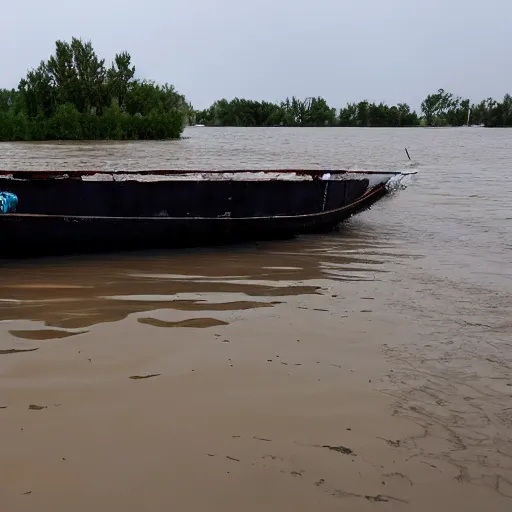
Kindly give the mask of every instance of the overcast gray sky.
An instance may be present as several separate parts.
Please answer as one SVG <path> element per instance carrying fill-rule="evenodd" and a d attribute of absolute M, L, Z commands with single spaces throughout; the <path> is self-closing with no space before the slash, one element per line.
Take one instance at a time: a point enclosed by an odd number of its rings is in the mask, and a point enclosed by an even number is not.
<path fill-rule="evenodd" d="M 117 51 L 126 50 L 132 55 L 138 77 L 172 83 L 198 108 L 204 108 L 217 99 L 238 97 L 279 102 L 287 96 L 324 96 L 332 106 L 341 107 L 347 102 L 365 99 L 394 103 L 404 101 L 417 109 L 424 96 L 442 87 L 456 94 L 478 100 L 490 96 L 501 98 L 505 92 L 512 92 L 512 0 L 142 0 L 89 0 L 82 2 L 67 0 L 1 0 L 0 63 L 0 87 L 16 87 L 20 78 L 53 52 L 55 39 L 70 40 L 72 36 L 91 40 L 98 54 L 110 61 Z"/>

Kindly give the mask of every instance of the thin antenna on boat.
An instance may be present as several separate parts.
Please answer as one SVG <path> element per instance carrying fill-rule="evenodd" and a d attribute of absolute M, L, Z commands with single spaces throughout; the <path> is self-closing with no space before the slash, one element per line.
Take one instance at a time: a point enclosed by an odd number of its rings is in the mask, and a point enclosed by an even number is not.
<path fill-rule="evenodd" d="M 405 150 L 405 151 L 409 160 L 411 161 L 411 158 L 407 149 L 406 147 Z"/>

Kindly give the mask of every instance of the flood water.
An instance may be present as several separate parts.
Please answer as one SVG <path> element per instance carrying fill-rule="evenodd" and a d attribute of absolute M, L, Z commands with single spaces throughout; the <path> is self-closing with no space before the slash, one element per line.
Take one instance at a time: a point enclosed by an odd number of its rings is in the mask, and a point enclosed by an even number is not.
<path fill-rule="evenodd" d="M 181 510 L 226 509 L 329 510 L 373 510 L 375 501 L 386 501 L 390 507 L 424 510 L 426 497 L 440 510 L 509 510 L 512 505 L 512 184 L 512 131 L 495 129 L 232 129 L 188 128 L 181 141 L 120 143 L 17 143 L 0 145 L 0 169 L 100 169 L 109 171 L 146 169 L 323 168 L 417 170 L 407 187 L 347 222 L 334 234 L 229 247 L 144 252 L 0 262 L 0 408 L 0 435 L 11 443 L 0 447 L 0 502 L 3 493 L 12 510 L 107 510 L 107 505 L 132 511 L 145 504 L 182 506 Z M 349 446 L 360 456 L 352 461 L 335 452 L 318 454 L 315 447 L 334 444 Z M 104 467 L 117 474 L 107 489 L 102 482 Z M 75 492 L 56 496 L 59 477 Z M 139 372 L 157 375 L 146 382 L 128 381 Z M 128 445 L 144 466 L 140 468 L 125 454 Z M 172 454 L 163 454 L 158 439 L 172 443 Z M 261 448 L 251 445 L 260 437 L 272 439 Z M 269 479 L 276 483 L 265 497 L 260 496 Z M 184 464 L 174 475 L 173 460 Z M 150 425 L 141 418 L 142 413 L 154 418 Z M 41 402 L 42 410 L 27 409 Z"/>

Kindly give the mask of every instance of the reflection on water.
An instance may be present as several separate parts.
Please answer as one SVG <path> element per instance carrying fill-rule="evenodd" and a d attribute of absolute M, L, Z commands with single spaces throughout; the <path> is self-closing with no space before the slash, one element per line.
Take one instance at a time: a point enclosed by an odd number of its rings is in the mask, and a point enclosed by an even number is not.
<path fill-rule="evenodd" d="M 48 328 L 83 329 L 100 323 L 120 321 L 130 315 L 165 309 L 200 312 L 229 311 L 274 306 L 288 297 L 323 293 L 329 282 L 364 282 L 412 280 L 421 286 L 450 280 L 455 290 L 476 285 L 488 302 L 496 292 L 510 294 L 512 283 L 510 259 L 511 227 L 509 201 L 511 194 L 509 132 L 505 130 L 337 129 L 213 129 L 189 130 L 190 138 L 171 142 L 2 144 L 0 168 L 63 169 L 95 168 L 109 170 L 155 168 L 165 169 L 302 168 L 402 169 L 409 165 L 402 148 L 408 147 L 419 174 L 408 189 L 378 203 L 374 209 L 350 220 L 338 234 L 289 241 L 219 249 L 95 256 L 26 262 L 0 262 L 0 320 L 33 320 L 45 323 Z"/>
<path fill-rule="evenodd" d="M 17 349 L 11 348 L 13 349 L 0 349 L 0 355 L 6 355 L 20 353 L 37 351 L 38 349 L 39 348 L 23 349 Z"/>
<path fill-rule="evenodd" d="M 9 334 L 15 337 L 24 339 L 33 340 L 46 340 L 67 338 L 73 336 L 86 333 L 88 331 L 72 332 L 63 330 L 47 329 L 38 329 L 30 330 L 8 330 Z"/>
<path fill-rule="evenodd" d="M 271 308 L 292 296 L 322 294 L 327 280 L 376 280 L 378 274 L 385 271 L 384 261 L 394 247 L 390 240 L 377 243 L 369 233 L 361 234 L 348 229 L 330 236 L 306 237 L 290 241 L 239 246 L 210 250 L 165 251 L 50 259 L 20 262 L 3 262 L 0 274 L 0 320 L 28 320 L 42 322 L 51 329 L 26 330 L 10 330 L 11 335 L 36 340 L 74 336 L 82 332 L 69 329 L 81 329 L 102 323 L 119 321 L 134 313 L 144 313 L 164 309 L 200 312 L 233 311 L 257 308 Z M 150 318 L 138 320 L 151 325 L 192 327 L 200 320 L 193 318 L 184 322 L 167 322 Z M 209 321 L 203 317 L 200 322 Z"/>
<path fill-rule="evenodd" d="M 138 322 L 142 324 L 151 325 L 155 327 L 177 327 L 200 328 L 206 328 L 210 327 L 228 325 L 228 323 L 214 318 L 193 318 L 175 322 L 165 321 L 153 318 L 139 318 Z"/>

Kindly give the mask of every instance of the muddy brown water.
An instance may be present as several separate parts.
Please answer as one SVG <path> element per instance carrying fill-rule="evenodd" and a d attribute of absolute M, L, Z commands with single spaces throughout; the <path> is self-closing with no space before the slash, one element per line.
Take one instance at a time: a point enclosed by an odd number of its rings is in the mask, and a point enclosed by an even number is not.
<path fill-rule="evenodd" d="M 290 168 L 417 169 L 407 187 L 351 220 L 336 233 L 293 240 L 175 251 L 155 251 L 0 262 L 0 500 L 3 510 L 162 510 L 171 507 L 183 510 L 372 510 L 377 506 L 387 510 L 509 510 L 512 505 L 512 299 L 512 131 L 477 129 L 225 129 L 189 128 L 181 141 L 145 143 L 0 144 L 0 169 L 177 169 Z"/>

